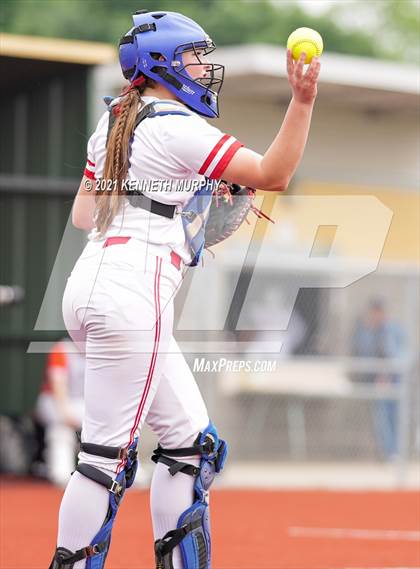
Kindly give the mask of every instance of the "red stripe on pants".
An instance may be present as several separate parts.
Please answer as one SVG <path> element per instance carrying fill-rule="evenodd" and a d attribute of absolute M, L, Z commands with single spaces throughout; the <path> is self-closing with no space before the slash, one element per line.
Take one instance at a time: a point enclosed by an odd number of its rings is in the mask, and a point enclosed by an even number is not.
<path fill-rule="evenodd" d="M 130 432 L 130 440 L 127 446 L 127 448 L 131 445 L 134 439 L 134 436 L 140 421 L 151 385 L 156 361 L 160 336 L 161 325 L 160 304 L 160 296 L 159 292 L 160 288 L 160 277 L 162 258 L 156 256 L 156 264 L 154 288 L 155 313 L 156 317 L 154 346 L 145 387 L 139 404 L 134 424 Z M 117 470 L 117 474 L 120 472 L 125 460 L 123 459 L 118 466 Z"/>

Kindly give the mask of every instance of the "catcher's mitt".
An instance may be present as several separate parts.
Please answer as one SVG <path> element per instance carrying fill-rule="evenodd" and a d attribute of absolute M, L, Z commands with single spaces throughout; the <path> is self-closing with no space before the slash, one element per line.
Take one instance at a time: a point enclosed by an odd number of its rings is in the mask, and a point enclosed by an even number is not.
<path fill-rule="evenodd" d="M 245 220 L 249 223 L 247 219 L 247 215 L 251 210 L 259 217 L 263 217 L 274 223 L 275 222 L 258 209 L 253 203 L 256 193 L 255 189 L 221 181 L 217 189 L 213 194 L 212 202 L 206 224 L 205 229 L 205 248 L 208 248 L 224 240 L 233 234 Z"/>

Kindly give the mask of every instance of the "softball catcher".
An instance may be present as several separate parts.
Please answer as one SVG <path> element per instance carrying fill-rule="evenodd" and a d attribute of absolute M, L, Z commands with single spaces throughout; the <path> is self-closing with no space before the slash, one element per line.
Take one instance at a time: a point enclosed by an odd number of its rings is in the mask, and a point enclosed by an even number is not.
<path fill-rule="evenodd" d="M 264 157 L 245 147 L 234 137 L 208 124 L 203 117 L 218 118 L 218 95 L 223 82 L 224 67 L 210 62 L 206 56 L 216 48 L 199 24 L 176 12 L 138 11 L 133 16 L 133 27 L 120 39 L 119 54 L 123 76 L 130 82 L 118 98 L 106 98 L 107 108 L 89 140 L 85 172 L 73 207 L 72 217 L 75 227 L 90 231 L 87 244 L 68 279 L 63 299 L 63 319 L 73 340 L 86 355 L 85 411 L 78 464 L 66 489 L 60 507 L 57 547 L 49 569 L 103 569 L 109 551 L 113 524 L 126 489 L 133 484 L 137 467 L 137 447 L 142 426 L 146 420 L 159 439 L 152 458 L 156 465 L 151 486 L 151 508 L 157 569 L 211 569 L 211 539 L 209 519 L 209 490 L 214 478 L 224 467 L 228 447 L 211 421 L 193 376 L 173 336 L 173 299 L 181 284 L 184 268 L 197 266 L 204 249 L 229 236 L 241 224 L 250 210 L 262 216 L 252 203 L 256 187 L 269 191 L 284 191 L 298 165 L 306 143 L 316 91 L 319 63 L 315 57 L 307 72 L 303 74 L 304 56 L 295 64 L 288 51 L 287 66 L 293 97 L 279 132 Z M 165 181 L 165 190 L 153 191 L 152 181 Z M 194 192 L 185 184 L 173 189 L 175 182 L 193 182 Z M 140 187 L 139 181 L 151 183 Z"/>

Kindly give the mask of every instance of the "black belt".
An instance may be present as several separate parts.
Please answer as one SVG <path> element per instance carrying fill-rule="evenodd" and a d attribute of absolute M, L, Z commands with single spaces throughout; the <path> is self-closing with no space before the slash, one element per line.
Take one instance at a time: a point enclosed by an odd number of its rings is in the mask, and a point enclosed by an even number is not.
<path fill-rule="evenodd" d="M 127 193 L 126 196 L 130 204 L 131 205 L 136 208 L 141 208 L 151 212 L 158 215 L 171 219 L 173 219 L 176 211 L 176 206 L 166 204 L 153 200 L 140 192 L 136 191 Z"/>

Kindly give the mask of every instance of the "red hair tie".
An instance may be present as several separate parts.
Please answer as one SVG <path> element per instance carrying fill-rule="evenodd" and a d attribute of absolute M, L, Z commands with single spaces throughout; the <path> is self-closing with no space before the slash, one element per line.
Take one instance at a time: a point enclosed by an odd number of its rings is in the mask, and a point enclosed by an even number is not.
<path fill-rule="evenodd" d="M 140 76 L 123 89 L 123 90 L 119 96 L 123 96 L 135 88 L 144 84 L 146 80 L 145 76 Z"/>
<path fill-rule="evenodd" d="M 124 96 L 137 87 L 140 86 L 146 82 L 146 77 L 144 76 L 140 76 L 123 89 L 119 96 L 120 97 Z M 120 109 L 120 104 L 118 104 L 113 107 L 112 113 L 116 116 L 120 113 L 121 107 Z"/>
<path fill-rule="evenodd" d="M 140 77 L 136 79 L 131 83 L 131 88 L 136 87 L 143 84 L 146 80 L 145 76 L 140 76 Z"/>

